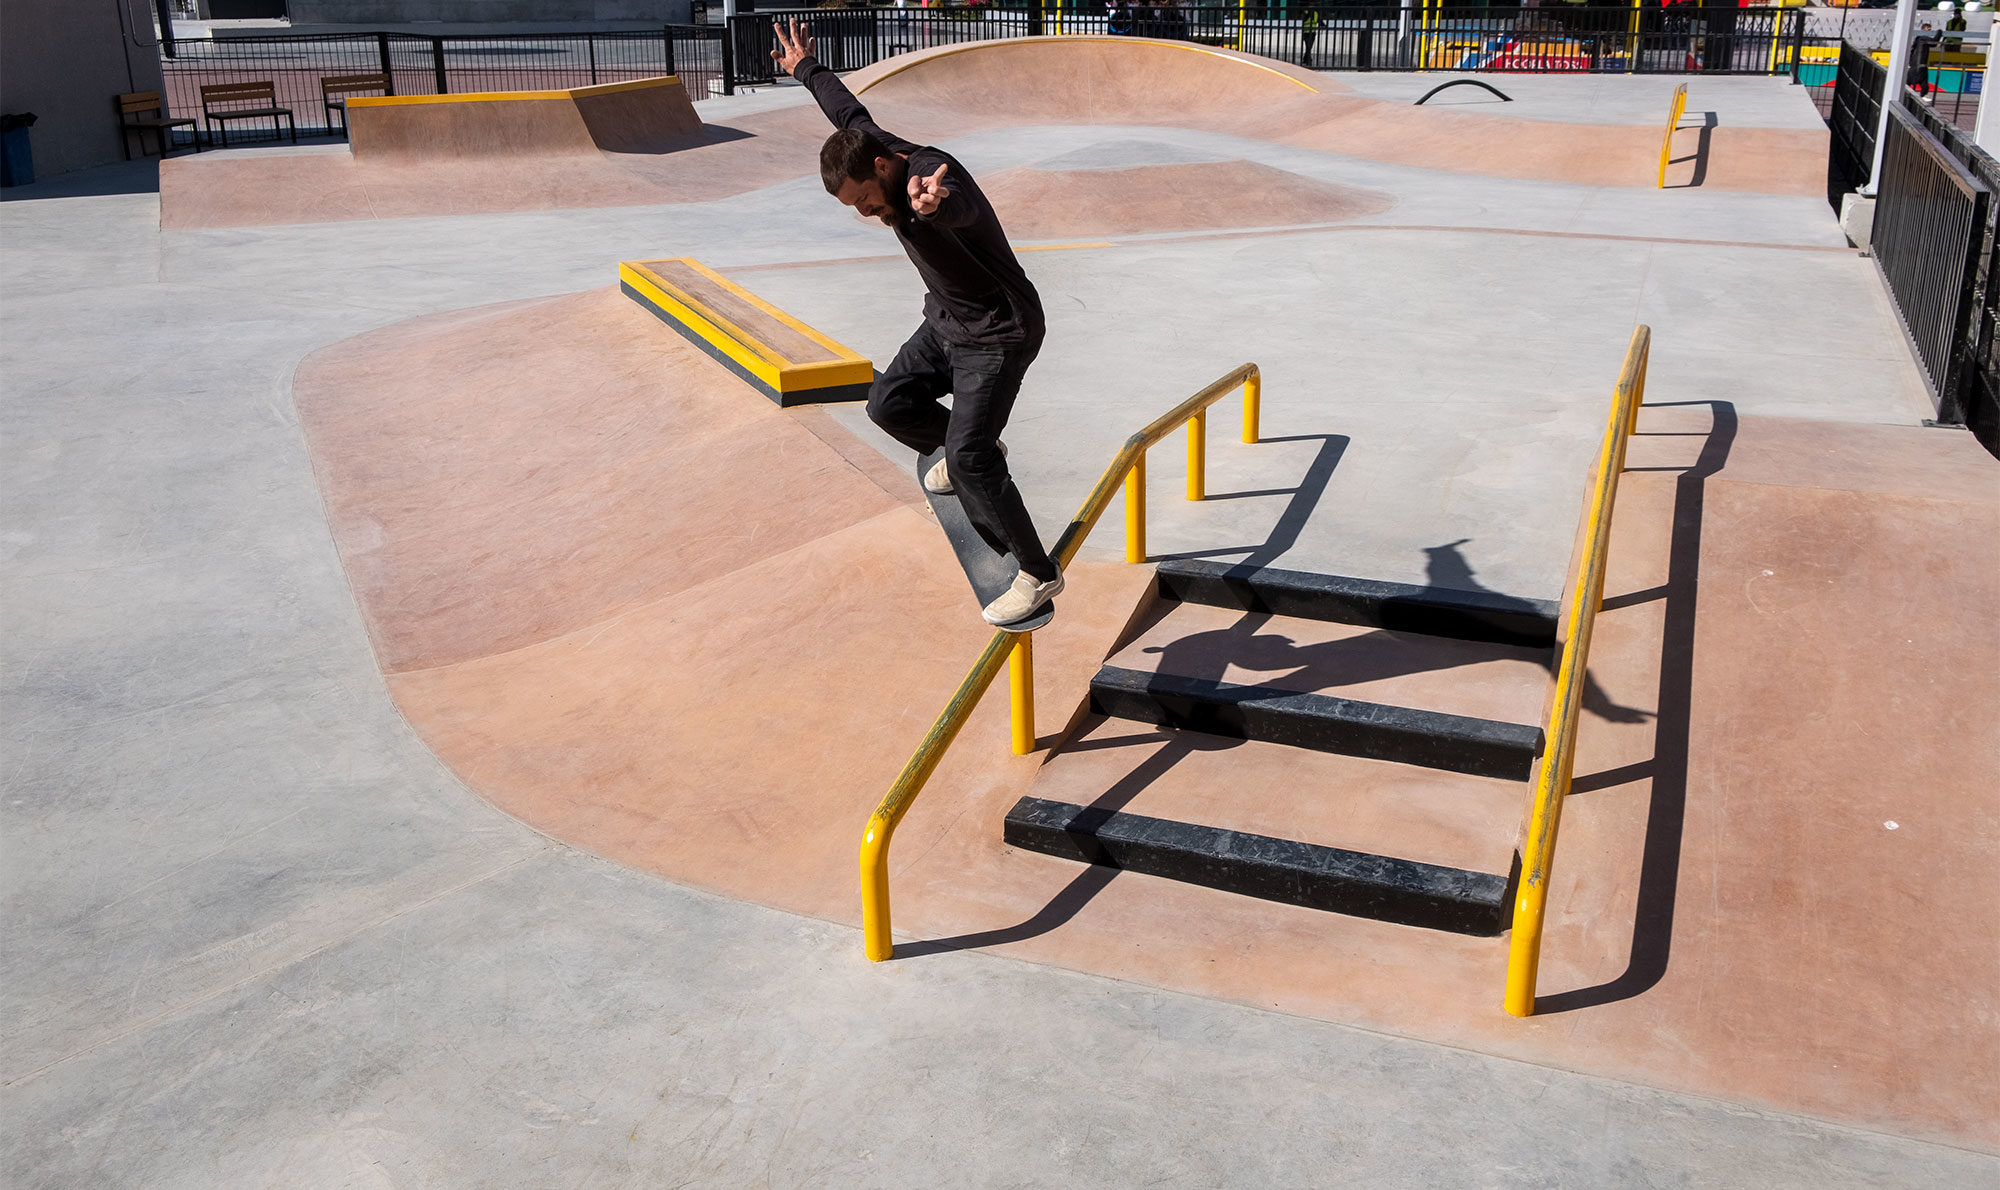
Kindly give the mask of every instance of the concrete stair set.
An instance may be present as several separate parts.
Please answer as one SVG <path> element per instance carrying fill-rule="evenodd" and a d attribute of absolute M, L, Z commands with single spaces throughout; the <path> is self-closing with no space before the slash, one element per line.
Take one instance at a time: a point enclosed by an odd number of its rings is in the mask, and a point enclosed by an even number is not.
<path fill-rule="evenodd" d="M 1246 566 L 1175 560 L 1158 565 L 1157 598 L 1092 680 L 1086 711 L 1006 818 L 1003 837 L 1011 846 L 1299 906 L 1479 936 L 1501 933 L 1518 868 L 1517 834 L 1541 730 L 1560 609 L 1550 602 Z"/>

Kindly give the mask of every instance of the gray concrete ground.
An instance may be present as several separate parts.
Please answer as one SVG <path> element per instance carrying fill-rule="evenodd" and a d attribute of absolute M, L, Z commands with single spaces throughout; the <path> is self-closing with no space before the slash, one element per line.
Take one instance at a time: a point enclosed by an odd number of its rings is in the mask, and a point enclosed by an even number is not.
<path fill-rule="evenodd" d="M 725 267 L 893 250 L 802 184 L 714 205 L 162 234 L 142 166 L 0 203 L 0 558 L 4 954 L 0 956 L 0 1169 L 30 1187 L 859 1185 L 2000 1186 L 2000 1162 L 1983 1156 L 970 953 L 868 966 L 855 930 L 718 899 L 618 869 L 523 828 L 464 789 L 416 740 L 385 693 L 332 545 L 289 398 L 290 374 L 309 350 L 420 313 L 609 284 L 615 260 L 692 253 Z M 1098 441 L 1244 356 L 1269 360 L 1271 432 L 1346 434 L 1334 528 L 1309 547 L 1380 566 L 1477 520 L 1482 571 L 1540 592 L 1545 536 L 1508 519 L 1568 492 L 1635 314 L 1662 323 L 1661 383 L 1782 411 L 1817 399 L 1830 416 L 1914 421 L 1862 261 L 1836 254 L 1384 228 L 1040 254 L 1032 260 L 1059 324 L 1036 384 L 1065 403 L 1026 411 L 1014 439 L 1042 517 L 1106 457 Z M 907 264 L 852 264 L 745 275 L 754 288 L 874 353 L 892 346 L 915 313 Z M 1268 487 L 1300 464 L 1297 443 L 1217 454 L 1213 482 Z M 1676 218 L 1655 195 L 1572 195 L 1569 225 Z M 1163 500 L 1159 538 L 1216 543 L 1218 526 Z M 1526 198 L 1470 187 L 1462 226 Z M 977 161 L 998 137 L 956 147 Z"/>

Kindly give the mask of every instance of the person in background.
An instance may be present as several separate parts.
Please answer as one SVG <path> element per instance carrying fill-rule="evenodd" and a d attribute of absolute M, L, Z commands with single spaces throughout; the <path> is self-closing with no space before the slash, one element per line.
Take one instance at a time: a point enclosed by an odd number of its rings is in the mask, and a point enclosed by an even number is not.
<path fill-rule="evenodd" d="M 1913 39 L 1906 76 L 1906 85 L 1928 100 L 1932 91 L 1930 80 L 1930 65 L 1931 53 L 1940 45 L 1941 35 L 1929 21 L 1924 21 Z"/>
<path fill-rule="evenodd" d="M 1307 7 L 1302 27 L 1302 39 L 1303 49 L 1300 61 L 1302 67 L 1311 67 L 1311 60 L 1320 25 L 1320 15 L 1317 7 Z"/>

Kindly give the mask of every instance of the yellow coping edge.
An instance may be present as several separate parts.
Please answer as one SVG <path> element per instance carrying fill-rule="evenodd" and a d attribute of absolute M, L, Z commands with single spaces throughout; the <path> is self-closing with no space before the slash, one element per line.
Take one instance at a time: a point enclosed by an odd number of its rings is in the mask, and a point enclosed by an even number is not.
<path fill-rule="evenodd" d="M 551 100 L 584 98 L 632 90 L 680 84 L 677 74 L 651 78 L 562 90 L 463 93 L 446 95 L 364 96 L 347 100 L 348 107 L 378 107 L 431 104 Z"/>
<path fill-rule="evenodd" d="M 1153 39 L 1083 35 L 1049 35 L 1041 37 L 1007 38 L 967 42 L 937 49 L 916 60 L 904 63 L 855 89 L 857 95 L 907 70 L 944 56 L 1002 45 L 1016 45 L 1044 42 L 1070 43 L 1099 42 L 1116 42 L 1122 44 L 1143 44 L 1205 54 L 1225 59 L 1253 69 L 1270 73 L 1311 93 L 1322 93 L 1317 88 L 1288 74 L 1232 53 L 1225 53 L 1213 47 Z"/>
<path fill-rule="evenodd" d="M 663 260 L 619 263 L 620 277 L 715 347 L 780 393 L 871 382 L 874 374 L 872 362 L 759 298 L 691 258 L 667 258 Z M 731 293 L 841 358 L 798 364 L 739 326 L 701 304 L 699 300 L 646 266 L 668 262 L 685 264 Z"/>

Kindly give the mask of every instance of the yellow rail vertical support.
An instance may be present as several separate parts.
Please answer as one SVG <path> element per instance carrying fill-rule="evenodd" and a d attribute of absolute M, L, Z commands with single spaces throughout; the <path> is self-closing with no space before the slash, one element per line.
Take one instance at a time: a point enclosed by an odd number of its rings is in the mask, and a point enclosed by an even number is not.
<path fill-rule="evenodd" d="M 1235 49 L 1239 52 L 1244 52 L 1245 38 L 1245 30 L 1247 19 L 1247 0 L 1239 0 L 1237 35 Z"/>
<path fill-rule="evenodd" d="M 1562 807 L 1573 776 L 1575 740 L 1595 615 L 1601 605 L 1610 528 L 1619 473 L 1623 471 L 1627 441 L 1643 399 L 1651 330 L 1642 324 L 1634 330 L 1599 453 L 1586 522 L 1578 547 L 1582 552 L 1566 605 L 1567 638 L 1563 648 L 1521 850 L 1521 871 L 1513 916 L 1503 1006 L 1509 1014 L 1522 1018 L 1534 1014 L 1540 949 L 1552 863 Z"/>
<path fill-rule="evenodd" d="M 1244 381 L 1244 406 L 1242 440 L 1245 444 L 1258 444 L 1260 436 L 1261 373 L 1254 372 Z"/>
<path fill-rule="evenodd" d="M 1009 659 L 1010 696 L 1013 754 L 1019 756 L 1030 755 L 1035 749 L 1033 656 L 1032 651 L 1032 633 L 1024 632 L 1016 635 Z"/>
<path fill-rule="evenodd" d="M 1142 563 L 1146 561 L 1145 506 L 1146 468 L 1143 450 L 1137 457 L 1126 477 L 1125 489 L 1126 509 L 1126 555 L 1128 563 Z"/>
<path fill-rule="evenodd" d="M 1187 498 L 1191 501 L 1202 501 L 1205 497 L 1205 462 L 1206 410 L 1195 413 L 1187 424 L 1188 433 L 1187 450 Z"/>

